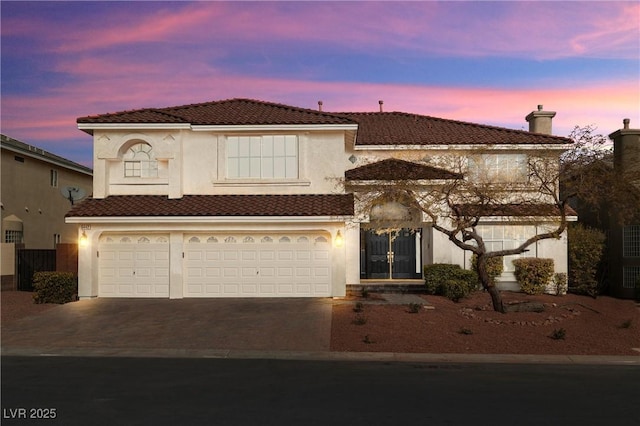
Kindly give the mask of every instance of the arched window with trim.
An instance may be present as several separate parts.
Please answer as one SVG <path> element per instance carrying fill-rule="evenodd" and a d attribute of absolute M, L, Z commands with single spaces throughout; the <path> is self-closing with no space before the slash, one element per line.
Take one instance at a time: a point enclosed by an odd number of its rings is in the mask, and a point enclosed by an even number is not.
<path fill-rule="evenodd" d="M 158 176 L 158 164 L 151 146 L 146 143 L 137 143 L 130 147 L 123 156 L 124 162 L 124 177 L 135 177 L 150 178 Z"/>

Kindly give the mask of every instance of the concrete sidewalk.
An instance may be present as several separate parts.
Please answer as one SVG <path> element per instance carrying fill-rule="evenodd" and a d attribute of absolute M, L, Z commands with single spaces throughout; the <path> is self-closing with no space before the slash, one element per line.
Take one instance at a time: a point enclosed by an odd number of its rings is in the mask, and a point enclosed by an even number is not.
<path fill-rule="evenodd" d="M 640 365 L 640 356 L 520 355 L 387 353 L 373 352 L 330 352 L 332 305 L 352 302 L 322 298 L 297 299 L 119 299 L 97 298 L 58 306 L 47 311 L 2 326 L 2 356 L 85 356 L 108 357 L 177 357 L 311 360 L 452 363 L 573 364 Z M 408 298 L 388 300 L 387 303 L 412 303 Z"/>

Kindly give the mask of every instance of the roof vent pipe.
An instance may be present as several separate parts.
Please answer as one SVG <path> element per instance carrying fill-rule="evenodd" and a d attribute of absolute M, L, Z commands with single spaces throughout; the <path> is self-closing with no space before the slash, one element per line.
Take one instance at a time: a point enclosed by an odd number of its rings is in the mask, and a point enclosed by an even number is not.
<path fill-rule="evenodd" d="M 322 111 L 323 102 L 324 101 L 320 100 L 318 102 L 318 110 L 321 111 Z"/>
<path fill-rule="evenodd" d="M 382 112 L 383 112 L 383 102 L 384 104 L 383 100 L 380 100 L 378 101 L 379 105 L 379 111 Z"/>

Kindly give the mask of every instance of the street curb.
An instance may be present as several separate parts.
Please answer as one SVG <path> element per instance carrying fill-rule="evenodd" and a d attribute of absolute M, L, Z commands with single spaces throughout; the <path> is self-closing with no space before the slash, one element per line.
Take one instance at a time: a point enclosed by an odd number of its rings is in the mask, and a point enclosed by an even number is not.
<path fill-rule="evenodd" d="M 535 364 L 640 366 L 640 356 L 571 355 L 527 355 L 505 354 L 433 354 L 411 353 L 369 352 L 329 352 L 279 351 L 219 349 L 203 350 L 184 349 L 108 348 L 31 348 L 2 348 L 1 356 L 54 357 L 94 357 L 149 358 L 197 358 L 228 359 L 254 359 L 326 361 L 378 362 L 468 364 Z"/>

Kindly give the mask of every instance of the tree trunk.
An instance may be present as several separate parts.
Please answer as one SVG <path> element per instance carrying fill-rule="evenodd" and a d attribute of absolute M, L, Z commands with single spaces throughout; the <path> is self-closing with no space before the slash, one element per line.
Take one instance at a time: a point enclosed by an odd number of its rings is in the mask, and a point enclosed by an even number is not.
<path fill-rule="evenodd" d="M 495 287 L 495 283 L 491 279 L 488 273 L 487 268 L 487 258 L 482 254 L 477 256 L 476 269 L 479 279 L 484 289 L 490 294 L 492 301 L 494 311 L 504 313 L 506 312 L 499 290 Z"/>

